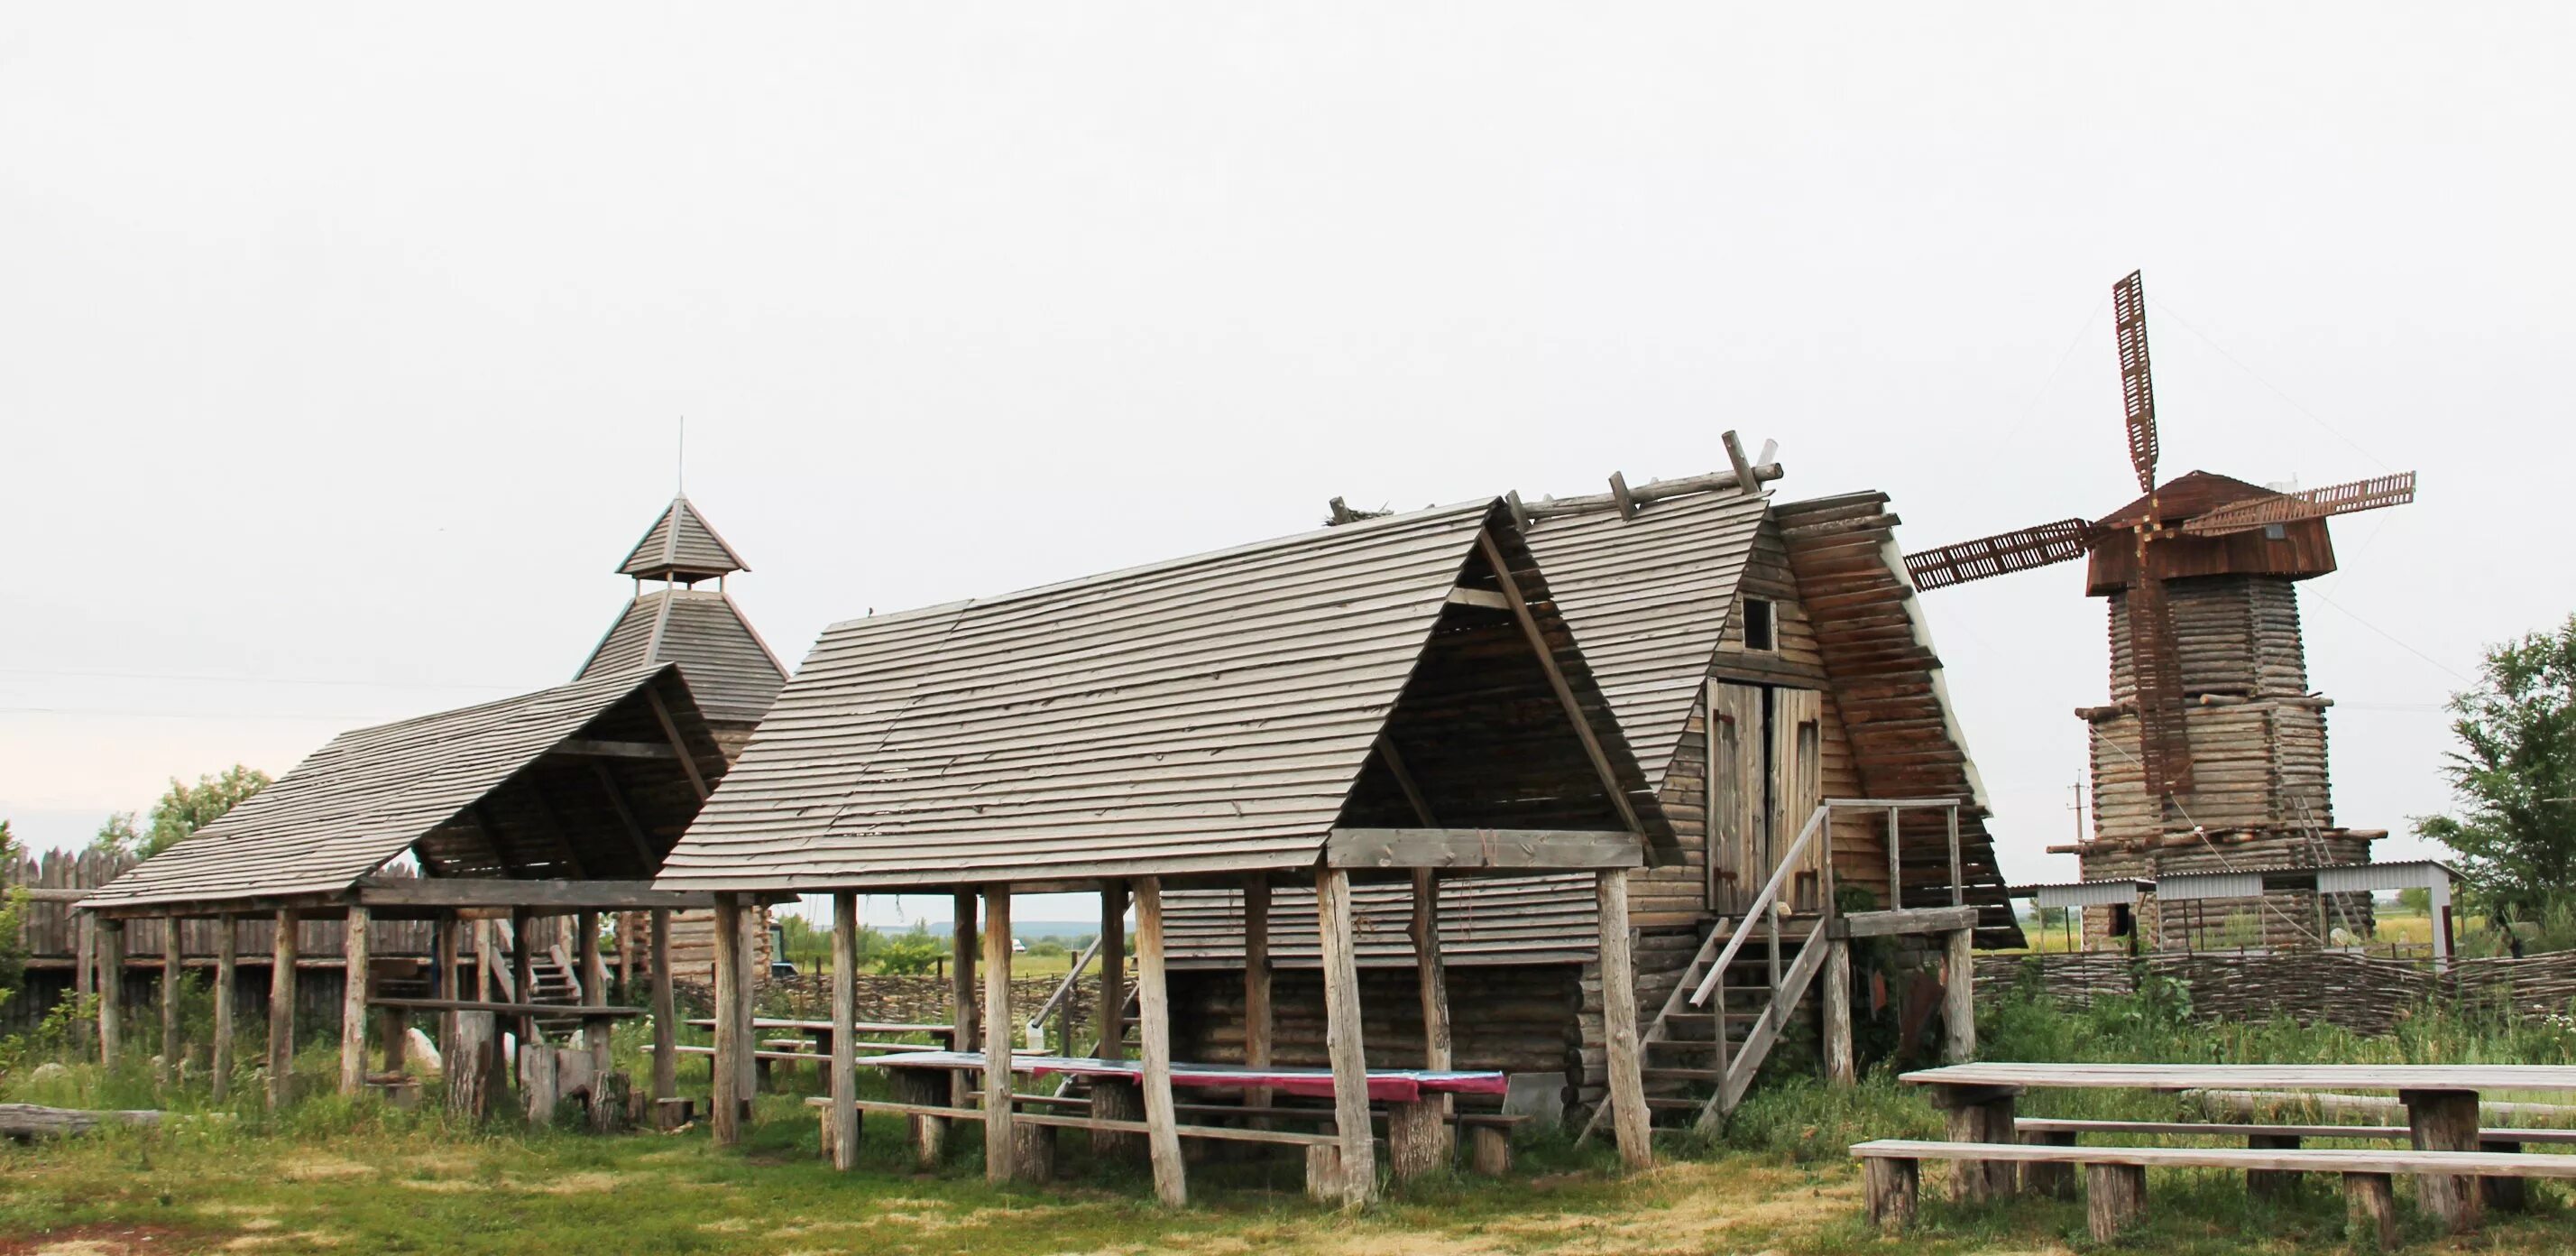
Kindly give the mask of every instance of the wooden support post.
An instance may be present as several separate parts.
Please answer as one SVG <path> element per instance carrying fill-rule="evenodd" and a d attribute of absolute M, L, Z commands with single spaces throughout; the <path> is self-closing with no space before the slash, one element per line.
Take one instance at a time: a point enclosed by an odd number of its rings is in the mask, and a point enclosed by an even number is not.
<path fill-rule="evenodd" d="M 618 964 L 616 986 L 619 1003 L 628 1003 L 634 996 L 636 951 L 633 924 L 640 917 L 638 912 L 618 912 L 611 916 L 612 925 L 616 938 Z"/>
<path fill-rule="evenodd" d="M 1369 1109 L 1363 1023 L 1357 974 L 1349 877 L 1346 870 L 1326 867 L 1317 872 L 1317 905 L 1326 1014 L 1326 1046 L 1332 1069 L 1337 1131 L 1340 1142 L 1339 1172 L 1344 1206 L 1362 1206 L 1376 1197 L 1377 1185 Z"/>
<path fill-rule="evenodd" d="M 1270 926 L 1271 886 L 1266 876 L 1255 876 L 1244 888 L 1245 959 L 1245 1061 L 1248 1067 L 1261 1068 L 1271 1066 L 1274 1022 L 1272 996 L 1273 970 L 1270 954 Z M 1270 1087 L 1247 1087 L 1245 1104 L 1255 1107 L 1269 1107 L 1273 1097 Z"/>
<path fill-rule="evenodd" d="M 1616 1141 L 1624 1166 L 1639 1171 L 1652 1165 L 1650 1118 L 1644 1094 L 1626 871 L 1604 870 L 1595 874 L 1598 905 L 1598 948 L 1608 1066 L 1608 1092 L 1604 1100 L 1611 1105 Z"/>
<path fill-rule="evenodd" d="M 2249 1196 L 2279 1200 L 2295 1198 L 2302 1175 L 2299 1171 L 2250 1169 L 2245 1173 Z M 2251 1149 L 2296 1150 L 2302 1146 L 2303 1139 L 2297 1135 L 2256 1135 L 2248 1135 L 2247 1144 Z"/>
<path fill-rule="evenodd" d="M 2021 1165 L 2021 1185 L 2024 1192 L 2036 1196 L 2071 1201 L 2077 1197 L 2075 1165 L 2063 1162 L 2035 1162 Z M 2077 1136 L 2069 1130 L 2025 1134 L 2023 1141 L 2030 1144 L 2070 1147 L 2077 1145 Z"/>
<path fill-rule="evenodd" d="M 102 919 L 97 922 L 96 958 L 99 975 L 97 1019 L 100 1059 L 104 1067 L 112 1069 L 120 1062 L 122 1043 L 122 990 L 125 961 L 126 922 L 116 919 Z"/>
<path fill-rule="evenodd" d="M 511 968 L 511 999 L 523 1003 L 533 1002 L 534 968 L 533 915 L 527 908 L 512 908 L 510 919 L 512 933 Z M 534 1017 L 518 1017 L 514 1029 L 518 1052 L 525 1053 L 537 1038 Z"/>
<path fill-rule="evenodd" d="M 856 1055 L 855 1051 L 857 940 L 859 926 L 856 894 L 840 890 L 833 895 L 832 988 L 832 1035 L 829 1092 L 831 1103 L 827 1118 L 834 1169 L 846 1171 L 856 1168 L 860 1129 L 856 1100 Z"/>
<path fill-rule="evenodd" d="M 1933 1091 L 1933 1103 L 1945 1111 L 1946 1135 L 1951 1142 L 2017 1143 L 2021 1141 L 2016 1121 L 2017 1090 L 2006 1087 L 1942 1088 Z M 2012 1162 L 1964 1160 L 1956 1162 L 1953 1178 L 1955 1196 L 1963 1202 L 1982 1202 L 2010 1197 L 2015 1192 L 2017 1175 Z"/>
<path fill-rule="evenodd" d="M 76 910 L 74 915 L 76 934 L 76 951 L 74 996 L 85 1000 L 96 994 L 97 945 L 99 919 L 90 912 Z M 95 1031 L 91 1020 L 75 1021 L 72 1031 L 75 1047 L 85 1052 Z"/>
<path fill-rule="evenodd" d="M 1133 883 L 1137 928 L 1137 973 L 1139 1002 L 1141 1073 L 1149 1157 L 1159 1202 L 1171 1208 L 1187 1206 L 1187 1177 L 1177 1133 L 1177 1114 L 1172 1091 L 1171 1016 L 1166 968 L 1163 905 L 1159 878 L 1143 878 Z"/>
<path fill-rule="evenodd" d="M 2401 1091 L 2399 1096 L 2408 1111 L 2413 1146 L 2420 1151 L 2474 1151 L 2479 1149 L 2479 1095 L 2473 1091 Z M 2483 1220 L 2483 1196 L 2473 1176 L 2426 1174 L 2418 1177 L 2417 1197 L 2419 1206 L 2441 1220 L 2451 1233 L 2465 1233 L 2476 1229 Z"/>
<path fill-rule="evenodd" d="M 369 908 L 352 904 L 347 910 L 343 945 L 344 979 L 340 1051 L 339 1094 L 352 1099 L 363 1093 L 366 1078 L 368 1009 L 367 996 L 369 965 Z"/>
<path fill-rule="evenodd" d="M 654 1048 L 652 1094 L 659 1112 L 661 1100 L 676 1098 L 678 1090 L 676 1076 L 677 1057 L 676 1044 L 677 1019 L 676 996 L 672 983 L 669 952 L 671 919 L 670 909 L 658 908 L 651 911 L 649 958 L 652 986 L 653 1042 Z"/>
<path fill-rule="evenodd" d="M 1452 1065 L 1452 1036 L 1439 931 L 1438 879 L 1435 870 L 1419 869 L 1412 872 L 1412 940 L 1416 957 L 1418 985 L 1425 1044 L 1425 1068 L 1447 1071 Z M 1398 1180 L 1450 1168 L 1454 1159 L 1451 1118 L 1454 1098 L 1446 1093 L 1426 1097 L 1420 1106 L 1427 1110 L 1421 1122 L 1423 1142 L 1410 1157 L 1395 1150 L 1392 1111 L 1390 1115 L 1390 1157 Z"/>
<path fill-rule="evenodd" d="M 611 1024 L 601 1019 L 583 1023 L 582 1036 L 591 1069 L 588 1106 L 589 1129 L 601 1133 L 612 1132 L 624 1118 L 619 1104 L 611 1101 Z M 577 955 L 581 971 L 583 1004 L 601 1008 L 608 1004 L 607 972 L 599 935 L 600 915 L 595 911 L 581 911 L 574 916 L 579 937 Z"/>
<path fill-rule="evenodd" d="M 1945 1061 L 1954 1063 L 1973 1060 L 1977 1050 L 1974 1002 L 1973 930 L 1955 930 L 1947 935 L 1943 993 L 1944 999 Z"/>
<path fill-rule="evenodd" d="M 179 1007 L 182 970 L 181 955 L 181 920 L 175 916 L 164 920 L 160 996 L 160 1026 L 161 1046 L 157 1073 L 159 1084 L 166 1089 L 177 1085 L 182 1075 L 184 1044 L 181 1039 Z"/>
<path fill-rule="evenodd" d="M 740 960 L 742 904 L 737 894 L 718 892 L 714 900 L 714 982 L 715 1053 L 712 1063 L 711 1136 L 717 1146 L 733 1146 L 740 1142 L 743 1110 L 748 1098 L 738 1063 L 751 1049 L 734 1010 L 741 998 L 739 987 L 743 970 Z"/>
<path fill-rule="evenodd" d="M 2392 1175 L 2381 1173 L 2344 1173 L 2343 1180 L 2347 1203 L 2346 1240 L 2368 1250 L 2391 1251 L 2400 1244 Z"/>
<path fill-rule="evenodd" d="M 454 1015 L 453 1042 L 443 1061 L 449 1113 L 470 1122 L 481 1122 L 492 1116 L 498 1092 L 499 1020 L 492 1012 L 461 1012 Z"/>
<path fill-rule="evenodd" d="M 476 919 L 473 923 L 473 945 L 476 975 L 474 1000 L 487 1002 L 493 999 L 496 977 L 496 956 L 493 938 L 493 921 Z"/>
<path fill-rule="evenodd" d="M 754 1025 L 758 985 L 766 975 L 759 958 L 766 912 L 757 900 L 745 895 L 739 906 L 736 960 L 738 969 L 732 1013 L 741 1050 L 736 1061 L 738 1087 L 745 1120 L 749 1120 L 763 1070 L 757 1057 L 758 1036 Z"/>
<path fill-rule="evenodd" d="M 2488 1209 L 2511 1212 L 2521 1211 L 2527 1208 L 2529 1201 L 2528 1191 L 2529 1179 L 2517 1177 L 2483 1177 L 2478 1179 L 2485 1205 Z M 2481 1136 L 2480 1150 L 2502 1154 L 2520 1154 L 2524 1149 L 2523 1142 Z"/>
<path fill-rule="evenodd" d="M 1836 938 L 1828 941 L 1822 977 L 1824 989 L 1822 1036 L 1826 1080 L 1833 1086 L 1850 1086 L 1856 1084 L 1856 1064 L 1853 1031 L 1853 976 L 1850 944 L 1847 939 Z"/>
<path fill-rule="evenodd" d="M 1873 1224 L 1892 1233 L 1909 1229 L 1915 1222 L 1919 1206 L 1920 1162 L 1915 1160 L 1871 1157 L 1863 1161 L 1867 1218 Z"/>
<path fill-rule="evenodd" d="M 237 961 L 237 922 L 232 916 L 221 916 L 216 919 L 216 962 L 213 983 L 213 1041 L 210 1067 L 212 1100 L 219 1105 L 229 1099 L 231 1074 L 234 1066 L 234 989 Z"/>
<path fill-rule="evenodd" d="M 2114 1243 L 2122 1230 L 2136 1222 L 2143 1212 L 2146 1187 L 2146 1172 L 2143 1166 L 2095 1163 L 2085 1165 L 2088 1227 L 2095 1242 L 2105 1244 Z"/>
<path fill-rule="evenodd" d="M 462 1000 L 459 960 L 459 936 L 461 925 L 453 910 L 440 910 L 433 919 L 431 976 L 433 997 L 450 1000 Z M 443 1072 L 453 1068 L 452 1062 L 456 1049 L 458 1012 L 442 1012 L 438 1018 L 437 1043 Z"/>
<path fill-rule="evenodd" d="M 295 991 L 297 981 L 298 921 L 293 911 L 276 911 L 272 959 L 267 1060 L 269 1105 L 272 1111 L 281 1109 L 292 1099 L 292 1076 Z"/>
<path fill-rule="evenodd" d="M 950 973 L 955 1050 L 974 1051 L 981 1040 L 978 1031 L 978 989 L 975 976 L 977 897 L 972 891 L 956 891 L 953 901 Z M 953 1072 L 954 1086 L 950 1100 L 951 1106 L 970 1106 L 977 1083 L 967 1070 Z"/>
<path fill-rule="evenodd" d="M 1104 1059 L 1122 1059 L 1124 1054 L 1126 984 L 1125 921 L 1128 897 L 1124 883 L 1111 882 L 1102 886 L 1099 954 L 1100 976 L 1097 1016 L 1097 1057 Z"/>
<path fill-rule="evenodd" d="M 947 1078 L 927 1070 L 904 1068 L 886 1069 L 892 1096 L 896 1102 L 926 1106 L 951 1106 L 951 1088 Z M 949 1117 L 918 1115 L 909 1118 L 918 1167 L 925 1171 L 937 1168 L 943 1157 Z"/>
<path fill-rule="evenodd" d="M 982 944 L 986 1067 L 983 1082 L 987 1182 L 998 1183 L 1013 1181 L 1017 1149 L 1014 1128 L 1014 1075 L 1010 1063 L 1015 1041 L 1010 1001 L 1011 941 L 1011 898 L 1008 884 L 988 885 L 983 891 L 984 922 Z"/>

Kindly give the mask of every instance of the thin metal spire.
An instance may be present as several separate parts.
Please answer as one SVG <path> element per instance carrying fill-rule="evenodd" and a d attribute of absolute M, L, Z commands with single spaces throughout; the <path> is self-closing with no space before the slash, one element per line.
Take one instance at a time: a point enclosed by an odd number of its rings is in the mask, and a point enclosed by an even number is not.
<path fill-rule="evenodd" d="M 675 495 L 685 495 L 685 415 L 680 415 L 678 421 L 678 426 L 675 455 Z"/>

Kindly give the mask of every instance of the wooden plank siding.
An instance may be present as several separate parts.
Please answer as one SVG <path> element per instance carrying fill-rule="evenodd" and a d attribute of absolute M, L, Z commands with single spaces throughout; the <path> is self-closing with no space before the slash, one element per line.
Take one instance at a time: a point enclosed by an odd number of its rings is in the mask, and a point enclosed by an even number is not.
<path fill-rule="evenodd" d="M 740 727 L 744 741 L 786 683 L 787 671 L 725 592 L 674 587 L 639 593 L 611 627 L 575 679 L 583 679 L 665 662 L 679 665 L 710 724 Z"/>

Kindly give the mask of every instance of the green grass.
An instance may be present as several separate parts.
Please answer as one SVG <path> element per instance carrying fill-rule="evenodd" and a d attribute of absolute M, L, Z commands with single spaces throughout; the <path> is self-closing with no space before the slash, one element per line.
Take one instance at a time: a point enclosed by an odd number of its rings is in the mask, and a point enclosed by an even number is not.
<path fill-rule="evenodd" d="M 568 1252 L 1125 1254 L 1288 1252 L 1367 1256 L 1530 1253 L 1873 1252 L 1920 1256 L 1983 1252 L 2092 1251 L 2080 1205 L 2040 1199 L 1970 1207 L 1946 1202 L 1944 1169 L 1929 1167 L 1922 1227 L 1903 1239 L 1880 1238 L 1863 1224 L 1847 1145 L 1869 1137 L 1940 1136 L 1940 1116 L 1882 1065 L 1855 1088 L 1830 1088 L 1782 1067 L 1714 1138 L 1665 1136 L 1656 1170 L 1622 1176 L 1607 1148 L 1552 1135 L 1525 1140 L 1511 1181 L 1454 1178 L 1406 1187 L 1375 1208 L 1352 1215 L 1307 1204 L 1294 1156 L 1229 1159 L 1192 1166 L 1190 1210 L 1161 1211 L 1140 1168 L 1094 1161 L 1078 1134 L 1063 1136 L 1060 1180 L 1045 1188 L 984 1184 L 975 1129 L 962 1130 L 939 1171 L 916 1172 L 893 1119 L 868 1120 L 857 1173 L 835 1174 L 818 1161 L 815 1120 L 797 1093 L 765 1094 L 742 1147 L 718 1150 L 702 1130 L 600 1137 L 503 1121 L 471 1129 L 438 1114 L 319 1097 L 271 1118 L 244 1084 L 241 1101 L 214 1109 L 199 1083 L 161 1097 L 140 1065 L 109 1073 L 79 1065 L 38 1083 L 22 1068 L 0 1079 L 0 1098 L 74 1106 L 168 1106 L 166 1129 L 112 1131 L 44 1146 L 0 1149 L 0 1251 L 38 1250 L 67 1239 L 151 1238 L 131 1249 L 484 1253 Z M 2202 1025 L 2189 1021 L 2169 991 L 2072 1012 L 2017 999 L 1990 1009 L 1980 1029 L 1990 1058 L 2174 1060 L 2505 1060 L 2558 1063 L 2576 1058 L 2576 1032 L 2549 1022 L 2503 1027 L 2421 1016 L 2385 1040 L 2286 1025 Z M 2191 1254 L 2345 1251 L 2342 1207 L 2331 1181 L 2279 1203 L 2250 1200 L 2238 1175 L 2208 1170 L 2151 1174 L 2149 1217 L 2119 1250 Z M 2576 1221 L 2551 1185 L 2534 1213 L 2493 1217 L 2467 1248 L 2511 1252 L 2576 1251 Z M 2033 1115 L 2179 1116 L 2178 1099 L 2122 1092 L 2033 1093 L 2023 1107 Z M 337 1058 L 325 1045 L 299 1061 L 299 1081 L 326 1088 Z M 2410 1247 L 2462 1251 L 2410 1216 Z M 704 1061 L 683 1067 L 683 1092 L 706 1093 Z M 632 1069 L 631 1030 L 619 1047 Z"/>

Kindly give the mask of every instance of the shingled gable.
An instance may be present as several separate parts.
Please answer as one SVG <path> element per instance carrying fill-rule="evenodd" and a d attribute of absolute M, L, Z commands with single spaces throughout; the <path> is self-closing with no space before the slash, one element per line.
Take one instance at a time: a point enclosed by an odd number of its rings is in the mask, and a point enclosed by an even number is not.
<path fill-rule="evenodd" d="M 682 667 L 708 719 L 737 725 L 757 722 L 786 682 L 786 670 L 729 596 L 721 591 L 672 587 L 639 593 L 595 648 L 575 679 L 587 679 L 651 664 L 674 663 Z"/>
<path fill-rule="evenodd" d="M 1490 500 L 1393 516 L 994 598 L 846 622 L 828 628 L 656 880 L 660 889 L 756 891 L 1016 883 L 1033 888 L 1113 877 L 1223 875 L 1313 868 L 1337 827 L 1414 825 L 1411 811 L 1374 750 L 1382 734 L 1399 742 L 1442 824 L 1500 829 L 1610 830 L 1624 828 L 1513 614 L 1453 597 L 1460 585 L 1496 587 L 1479 539 L 1489 535 L 1516 573 L 1533 567 L 1500 504 Z M 1658 855 L 1669 854 L 1670 832 L 1541 586 L 1523 576 L 1521 589 Z"/>
<path fill-rule="evenodd" d="M 430 877 L 647 878 L 699 802 L 671 746 L 657 701 L 704 780 L 720 778 L 725 762 L 678 670 L 668 665 L 620 672 L 493 702 L 340 734 L 267 788 L 189 838 L 128 870 L 82 903 L 110 915 L 212 906 L 232 910 L 345 902 L 362 879 L 409 853 Z"/>

